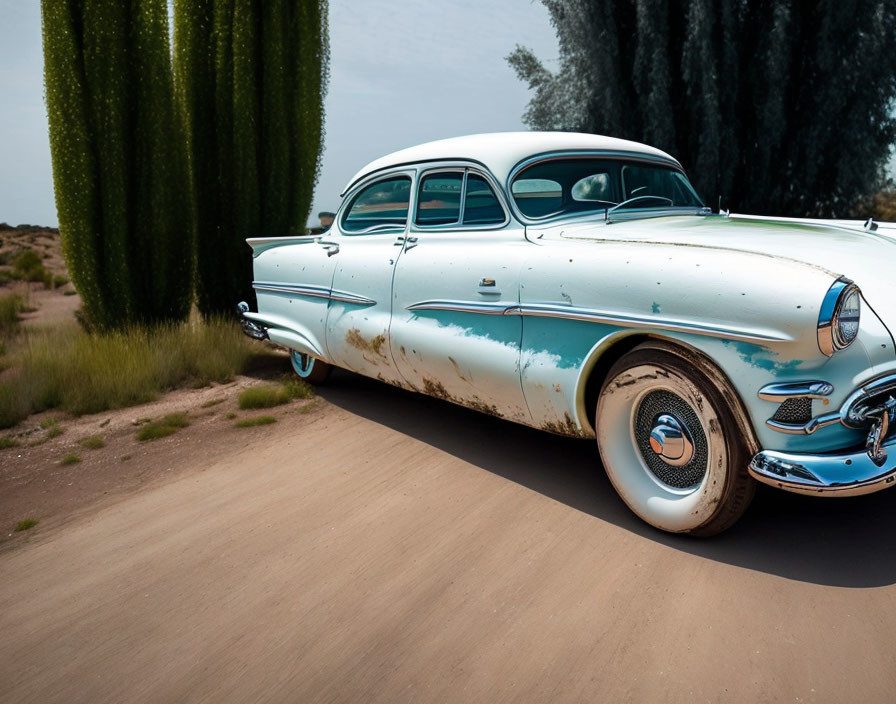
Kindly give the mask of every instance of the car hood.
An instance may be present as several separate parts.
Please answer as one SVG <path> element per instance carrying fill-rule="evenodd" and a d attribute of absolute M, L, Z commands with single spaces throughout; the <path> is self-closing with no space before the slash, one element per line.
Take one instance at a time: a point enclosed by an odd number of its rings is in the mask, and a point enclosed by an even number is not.
<path fill-rule="evenodd" d="M 569 240 L 592 241 L 637 242 L 740 251 L 793 261 L 794 266 L 805 265 L 826 271 L 834 278 L 844 276 L 858 283 L 865 298 L 892 331 L 896 331 L 896 297 L 894 293 L 893 279 L 896 266 L 896 227 L 886 224 L 874 232 L 866 231 L 859 221 L 817 221 L 712 215 L 708 216 L 673 216 L 605 223 L 602 218 L 585 221 L 571 221 L 546 228 L 530 230 L 536 235 Z"/>

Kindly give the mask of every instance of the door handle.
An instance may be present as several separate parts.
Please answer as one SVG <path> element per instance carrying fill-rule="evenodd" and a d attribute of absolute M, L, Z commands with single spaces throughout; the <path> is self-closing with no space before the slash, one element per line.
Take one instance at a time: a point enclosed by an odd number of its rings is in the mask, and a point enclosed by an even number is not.
<path fill-rule="evenodd" d="M 499 295 L 502 293 L 497 289 L 495 280 L 491 278 L 482 278 L 479 283 L 478 290 L 479 293 L 485 295 Z"/>
<path fill-rule="evenodd" d="M 403 235 L 398 237 L 396 241 L 392 244 L 395 246 L 403 246 L 406 250 L 417 246 L 418 238 L 415 236 L 407 236 Z"/>
<path fill-rule="evenodd" d="M 338 253 L 340 250 L 339 244 L 335 242 L 323 240 L 319 240 L 318 243 L 326 250 L 328 258 Z"/>

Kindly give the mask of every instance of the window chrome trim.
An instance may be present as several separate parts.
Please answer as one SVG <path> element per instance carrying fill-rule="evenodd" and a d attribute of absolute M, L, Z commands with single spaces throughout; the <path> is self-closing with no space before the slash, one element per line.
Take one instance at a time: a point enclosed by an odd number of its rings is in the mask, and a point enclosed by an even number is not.
<path fill-rule="evenodd" d="M 409 219 L 411 230 L 418 232 L 437 232 L 441 230 L 448 230 L 452 232 L 490 230 L 499 230 L 505 228 L 511 220 L 509 207 L 502 188 L 498 182 L 488 170 L 464 161 L 435 161 L 425 163 L 423 167 L 419 169 L 414 190 L 414 217 Z M 419 195 L 418 190 L 424 178 L 430 174 L 442 172 L 446 173 L 463 171 L 463 178 L 459 216 L 456 222 L 437 225 L 421 225 L 416 222 Z M 473 224 L 463 224 L 468 177 L 470 173 L 482 177 L 490 187 L 501 208 L 504 219 L 499 223 Z"/>
<path fill-rule="evenodd" d="M 575 217 L 592 216 L 600 212 L 600 210 L 561 214 L 551 214 L 537 218 L 526 216 L 518 207 L 512 195 L 512 184 L 516 177 L 525 169 L 538 163 L 566 159 L 590 159 L 599 158 L 630 161 L 638 161 L 666 166 L 678 171 L 687 179 L 687 175 L 680 163 L 672 158 L 640 152 L 619 150 L 575 150 L 569 151 L 546 152 L 528 157 L 518 163 L 511 169 L 505 185 L 506 193 L 514 215 L 518 220 L 527 225 L 539 225 Z"/>

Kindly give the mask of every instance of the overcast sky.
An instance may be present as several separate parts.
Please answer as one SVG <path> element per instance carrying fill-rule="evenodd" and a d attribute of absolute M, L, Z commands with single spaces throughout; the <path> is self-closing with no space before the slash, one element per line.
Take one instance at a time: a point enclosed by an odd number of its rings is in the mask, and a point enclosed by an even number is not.
<path fill-rule="evenodd" d="M 557 53 L 555 37 L 543 4 L 529 0 L 455 0 L 451 2 L 391 0 L 330 0 L 331 75 L 326 106 L 326 136 L 323 163 L 310 220 L 314 225 L 317 211 L 336 209 L 344 183 L 365 163 L 387 153 L 425 141 L 471 133 L 524 129 L 520 119 L 529 95 L 503 59 L 519 43 L 529 46 L 551 66 Z M 57 225 L 54 200 L 43 88 L 39 0 L 0 0 L 0 140 L 0 222 Z"/>

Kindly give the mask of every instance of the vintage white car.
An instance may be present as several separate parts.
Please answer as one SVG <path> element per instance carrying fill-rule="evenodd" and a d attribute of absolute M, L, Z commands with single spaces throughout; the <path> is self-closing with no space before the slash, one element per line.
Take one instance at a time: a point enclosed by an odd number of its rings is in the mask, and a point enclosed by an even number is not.
<path fill-rule="evenodd" d="M 596 439 L 605 470 L 625 503 L 643 520 L 664 531 L 711 535 L 730 527 L 748 506 L 757 480 L 781 489 L 822 496 L 857 495 L 891 486 L 896 480 L 896 440 L 889 436 L 896 396 L 896 299 L 892 282 L 896 226 L 858 221 L 812 221 L 713 214 L 693 189 L 679 163 L 665 152 L 637 143 L 587 134 L 526 132 L 478 135 L 445 140 L 403 150 L 370 163 L 351 179 L 331 230 L 318 237 L 251 238 L 258 312 L 239 304 L 245 332 L 290 348 L 296 373 L 320 383 L 333 365 L 549 432 Z"/>

